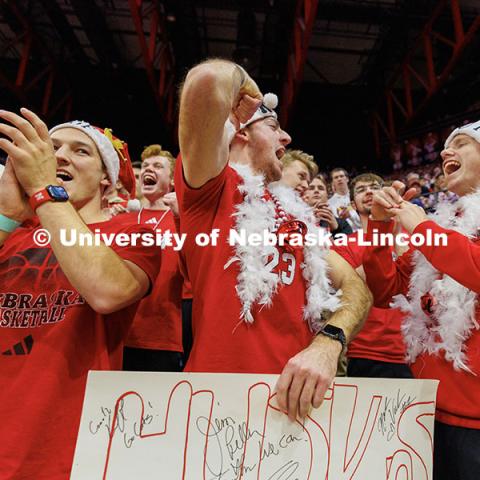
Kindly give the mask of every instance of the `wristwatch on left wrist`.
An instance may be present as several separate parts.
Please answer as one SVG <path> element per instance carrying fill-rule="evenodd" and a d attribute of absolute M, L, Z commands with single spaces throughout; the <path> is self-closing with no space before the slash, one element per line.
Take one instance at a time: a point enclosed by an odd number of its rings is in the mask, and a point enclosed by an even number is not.
<path fill-rule="evenodd" d="M 51 201 L 56 202 L 66 202 L 69 200 L 69 196 L 67 192 L 63 187 L 54 185 L 48 185 L 46 188 L 39 191 L 31 196 L 29 200 L 30 205 L 34 213 L 38 207 L 44 203 Z"/>
<path fill-rule="evenodd" d="M 347 341 L 346 336 L 344 332 L 341 328 L 328 324 L 327 324 L 318 331 L 317 335 L 323 335 L 328 337 L 339 342 L 342 346 L 343 351 L 347 346 Z"/>

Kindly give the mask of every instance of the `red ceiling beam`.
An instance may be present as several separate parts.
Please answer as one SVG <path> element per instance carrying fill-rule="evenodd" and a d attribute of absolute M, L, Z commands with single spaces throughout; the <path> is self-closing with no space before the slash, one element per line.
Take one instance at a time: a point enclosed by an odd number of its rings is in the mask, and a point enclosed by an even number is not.
<path fill-rule="evenodd" d="M 293 31 L 288 56 L 288 60 L 285 78 L 282 91 L 280 109 L 280 122 L 283 126 L 287 126 L 291 115 L 299 88 L 303 80 L 303 75 L 305 63 L 307 59 L 308 49 L 317 13 L 318 4 L 318 0 L 297 0 L 294 21 Z"/>
<path fill-rule="evenodd" d="M 20 53 L 20 59 L 14 80 L 4 73 L 0 73 L 0 81 L 18 100 L 22 106 L 27 106 L 39 112 L 48 121 L 63 107 L 65 107 L 63 118 L 70 119 L 72 99 L 71 89 L 64 76 L 59 73 L 53 54 L 34 30 L 29 20 L 20 10 L 16 2 L 11 0 L 6 2 L 6 5 L 18 20 L 18 25 L 9 25 L 16 36 L 9 42 L 9 48 L 16 48 Z M 34 50 L 41 52 L 41 56 L 47 63 L 39 67 L 33 65 L 32 58 Z M 35 97 L 32 93 L 33 89 L 40 90 L 42 99 L 39 105 L 30 99 Z"/>
<path fill-rule="evenodd" d="M 174 122 L 175 72 L 175 61 L 172 47 L 167 35 L 165 15 L 162 5 L 158 1 L 129 0 L 129 4 L 142 55 L 143 61 L 146 69 L 147 77 L 160 112 L 167 127 L 173 128 Z M 144 25 L 148 25 L 148 29 L 144 29 Z"/>
<path fill-rule="evenodd" d="M 380 105 L 372 115 L 372 124 L 375 132 L 374 137 L 376 151 L 381 152 L 381 140 L 380 132 L 384 132 L 384 137 L 391 144 L 396 142 L 398 130 L 408 125 L 429 103 L 442 86 L 446 83 L 450 74 L 460 58 L 464 50 L 472 41 L 480 26 L 480 14 L 474 19 L 467 31 L 464 30 L 459 0 L 440 0 L 427 22 L 411 51 L 406 56 L 400 67 L 392 77 L 383 95 Z M 449 60 L 441 67 L 437 65 L 432 44 L 434 40 L 448 46 L 451 50 Z M 435 30 L 435 22 L 442 14 L 451 21 L 455 38 L 448 38 Z M 416 80 L 422 87 L 421 95 L 413 95 L 412 79 Z M 398 97 L 393 91 L 403 91 L 403 104 Z M 418 56 L 420 52 L 422 64 L 418 67 Z M 414 58 L 416 62 L 416 67 L 412 66 Z M 389 128 L 383 128 L 386 122 Z M 393 108 L 395 102 L 396 109 Z"/>

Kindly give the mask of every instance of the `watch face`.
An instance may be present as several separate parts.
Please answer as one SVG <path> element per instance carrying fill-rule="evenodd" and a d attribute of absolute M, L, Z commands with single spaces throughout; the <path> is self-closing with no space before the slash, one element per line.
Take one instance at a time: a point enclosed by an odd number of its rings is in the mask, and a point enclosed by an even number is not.
<path fill-rule="evenodd" d="M 69 197 L 68 194 L 64 188 L 60 186 L 55 186 L 51 185 L 47 187 L 47 190 L 49 194 L 53 200 L 61 202 L 68 201 Z"/>
<path fill-rule="evenodd" d="M 332 325 L 327 324 L 322 329 L 324 333 L 338 340 L 345 346 L 346 344 L 346 338 L 344 332 L 341 328 L 336 327 Z"/>

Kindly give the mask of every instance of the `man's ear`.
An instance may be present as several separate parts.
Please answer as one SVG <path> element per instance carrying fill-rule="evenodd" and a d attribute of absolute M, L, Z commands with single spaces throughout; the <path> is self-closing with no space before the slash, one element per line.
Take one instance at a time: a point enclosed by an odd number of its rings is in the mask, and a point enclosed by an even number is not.
<path fill-rule="evenodd" d="M 103 187 L 102 191 L 102 195 L 104 195 L 107 189 L 110 187 L 111 183 L 109 178 L 108 177 L 107 173 L 104 173 L 104 177 L 103 178 L 100 182 L 101 187 Z"/>
<path fill-rule="evenodd" d="M 358 211 L 357 207 L 354 200 L 353 200 L 350 202 L 352 207 L 355 211 Z"/>
<path fill-rule="evenodd" d="M 247 129 L 243 129 L 238 131 L 235 133 L 234 139 L 239 140 L 243 143 L 247 142 L 249 138 Z"/>

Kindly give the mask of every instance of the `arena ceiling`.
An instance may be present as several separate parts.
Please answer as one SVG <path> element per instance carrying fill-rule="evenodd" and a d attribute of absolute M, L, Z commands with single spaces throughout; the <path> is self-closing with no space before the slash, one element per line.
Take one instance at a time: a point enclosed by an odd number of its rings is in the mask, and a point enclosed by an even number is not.
<path fill-rule="evenodd" d="M 175 121 L 178 84 L 191 66 L 208 57 L 229 58 L 241 63 L 258 82 L 263 90 L 277 92 L 281 100 L 281 117 L 294 139 L 293 145 L 315 154 L 318 162 L 325 167 L 335 165 L 355 165 L 358 169 L 375 164 L 375 134 L 378 147 L 394 141 L 419 128 L 428 128 L 428 122 L 450 121 L 468 109 L 478 109 L 480 69 L 478 60 L 480 0 L 148 0 L 0 0 L 0 101 L 3 107 L 12 108 L 27 105 L 42 113 L 50 123 L 73 117 L 87 119 L 100 125 L 113 127 L 116 134 L 127 139 L 135 156 L 144 144 L 159 142 L 175 150 Z"/>

